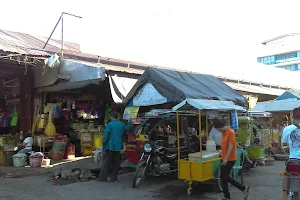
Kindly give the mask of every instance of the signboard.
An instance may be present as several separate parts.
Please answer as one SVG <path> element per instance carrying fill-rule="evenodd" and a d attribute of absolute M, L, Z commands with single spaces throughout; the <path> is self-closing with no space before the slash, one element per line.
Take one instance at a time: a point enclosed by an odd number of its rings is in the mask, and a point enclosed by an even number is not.
<path fill-rule="evenodd" d="M 137 118 L 138 113 L 139 111 L 139 107 L 126 107 L 124 111 L 123 118 L 125 120 Z"/>

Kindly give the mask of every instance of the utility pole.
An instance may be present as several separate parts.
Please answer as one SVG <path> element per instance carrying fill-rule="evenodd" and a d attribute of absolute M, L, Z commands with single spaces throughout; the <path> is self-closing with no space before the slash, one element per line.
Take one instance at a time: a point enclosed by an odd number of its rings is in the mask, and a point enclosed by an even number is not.
<path fill-rule="evenodd" d="M 82 18 L 83 17 L 72 14 L 64 12 L 62 12 L 62 13 L 54 28 L 51 33 L 46 42 L 43 48 L 44 50 L 47 45 L 49 41 L 57 27 L 61 20 L 61 56 L 62 58 L 64 54 L 63 49 L 64 51 L 64 40 L 63 36 L 64 32 L 64 26 L 63 19 L 64 15 L 67 15 L 78 18 Z"/>

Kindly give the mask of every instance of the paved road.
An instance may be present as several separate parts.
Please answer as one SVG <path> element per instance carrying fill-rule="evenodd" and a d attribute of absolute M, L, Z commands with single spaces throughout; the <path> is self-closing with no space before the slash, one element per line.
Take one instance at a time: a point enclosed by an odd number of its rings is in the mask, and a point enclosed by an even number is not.
<path fill-rule="evenodd" d="M 216 199 L 222 195 L 217 193 L 216 193 L 211 185 L 201 185 L 194 189 L 193 194 L 188 198 L 186 194 L 186 184 L 182 181 L 173 179 L 169 177 L 161 178 L 152 178 L 148 180 L 138 189 L 134 189 L 130 187 L 131 184 L 132 174 L 125 174 L 120 177 L 120 183 L 101 183 L 93 181 L 69 184 L 67 185 L 54 185 L 50 180 L 49 176 L 44 176 L 46 175 L 21 178 L 0 178 L 0 186 L 1 190 L 0 195 L 0 200 L 30 200 L 34 199 L 53 200 L 88 200 L 116 200 L 125 199 L 138 200 L 142 199 L 147 200 L 165 200 L 198 199 L 208 200 L 212 199 Z M 279 173 L 285 164 L 281 161 L 277 161 L 274 166 L 260 166 L 255 169 L 251 169 L 244 177 L 246 184 L 250 185 L 251 191 L 248 200 L 281 200 L 281 185 L 282 179 L 279 175 Z M 241 195 L 235 188 L 231 188 L 232 194 L 232 199 L 241 199 Z"/>

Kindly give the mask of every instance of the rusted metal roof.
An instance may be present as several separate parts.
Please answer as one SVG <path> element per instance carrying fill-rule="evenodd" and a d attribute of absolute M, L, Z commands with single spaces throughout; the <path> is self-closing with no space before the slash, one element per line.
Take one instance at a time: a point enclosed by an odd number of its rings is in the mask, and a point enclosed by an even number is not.
<path fill-rule="evenodd" d="M 29 34 L 10 31 L 2 30 L 0 28 L 0 50 L 3 52 L 18 54 L 26 55 L 39 56 L 44 56 L 42 57 L 48 56 L 52 53 L 55 53 L 60 51 L 60 41 L 52 39 L 49 40 L 49 42 L 44 50 L 42 49 L 48 38 L 44 37 L 36 37 Z M 64 49 L 72 51 L 75 51 L 79 52 L 80 50 L 80 45 L 74 43 L 64 42 Z"/>

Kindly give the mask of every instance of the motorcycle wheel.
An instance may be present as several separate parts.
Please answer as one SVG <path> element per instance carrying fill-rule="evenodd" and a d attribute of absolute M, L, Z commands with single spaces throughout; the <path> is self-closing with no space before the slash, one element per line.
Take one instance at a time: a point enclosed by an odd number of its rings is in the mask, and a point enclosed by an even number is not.
<path fill-rule="evenodd" d="M 300 196 L 299 197 L 299 192 L 294 192 L 294 193 L 291 199 L 294 200 L 299 200 Z"/>
<path fill-rule="evenodd" d="M 133 188 L 137 188 L 140 184 L 141 180 L 143 179 L 145 172 L 146 166 L 138 166 L 136 170 L 136 172 L 133 180 L 132 185 Z"/>

